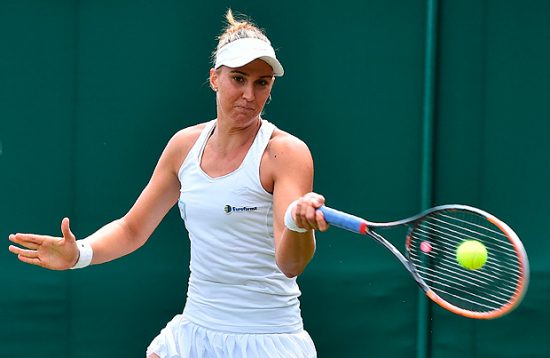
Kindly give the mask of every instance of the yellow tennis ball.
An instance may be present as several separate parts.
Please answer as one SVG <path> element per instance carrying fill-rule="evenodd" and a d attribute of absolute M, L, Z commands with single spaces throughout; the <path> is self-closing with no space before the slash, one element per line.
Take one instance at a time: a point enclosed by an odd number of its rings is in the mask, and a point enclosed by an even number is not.
<path fill-rule="evenodd" d="M 488 257 L 488 253 L 486 247 L 481 242 L 474 240 L 468 240 L 463 242 L 457 247 L 456 254 L 456 258 L 460 265 L 467 269 L 472 270 L 476 270 L 482 268 L 485 264 Z"/>

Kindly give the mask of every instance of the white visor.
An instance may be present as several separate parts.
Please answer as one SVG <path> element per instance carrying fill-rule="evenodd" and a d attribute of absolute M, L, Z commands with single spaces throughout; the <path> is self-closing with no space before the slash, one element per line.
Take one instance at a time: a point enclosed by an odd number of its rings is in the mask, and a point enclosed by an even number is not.
<path fill-rule="evenodd" d="M 242 38 L 231 42 L 225 45 L 217 51 L 216 56 L 215 69 L 217 69 L 221 66 L 226 66 L 232 68 L 236 68 L 241 67 L 257 59 L 261 59 L 271 66 L 273 69 L 274 76 L 283 76 L 284 70 L 281 64 L 277 59 L 273 47 L 266 42 L 262 40 L 254 38 Z"/>

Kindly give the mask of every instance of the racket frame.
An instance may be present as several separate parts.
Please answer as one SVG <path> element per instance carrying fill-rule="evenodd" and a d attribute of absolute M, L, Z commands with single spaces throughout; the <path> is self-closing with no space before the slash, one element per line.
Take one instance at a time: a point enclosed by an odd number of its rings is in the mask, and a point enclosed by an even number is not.
<path fill-rule="evenodd" d="M 401 220 L 386 222 L 372 222 L 356 216 L 324 206 L 319 209 L 323 214 L 326 221 L 331 225 L 362 235 L 368 235 L 391 252 L 396 257 L 412 276 L 418 285 L 433 302 L 454 313 L 466 317 L 476 319 L 493 319 L 506 315 L 517 307 L 522 300 L 528 287 L 529 277 L 529 265 L 527 255 L 523 245 L 516 233 L 505 223 L 488 212 L 471 206 L 458 204 L 447 204 L 433 207 L 418 214 Z M 471 311 L 452 304 L 441 297 L 420 277 L 413 263 L 398 249 L 380 234 L 373 230 L 391 228 L 413 224 L 434 213 L 442 211 L 460 211 L 469 212 L 483 217 L 496 226 L 508 239 L 514 248 L 520 266 L 520 279 L 515 292 L 511 301 L 498 309 L 486 312 Z M 410 243 L 410 228 L 405 243 L 407 247 Z"/>

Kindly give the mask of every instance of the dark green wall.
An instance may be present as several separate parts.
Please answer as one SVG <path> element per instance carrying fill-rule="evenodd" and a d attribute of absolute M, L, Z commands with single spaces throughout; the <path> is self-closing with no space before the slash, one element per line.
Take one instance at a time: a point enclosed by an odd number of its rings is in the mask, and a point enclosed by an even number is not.
<path fill-rule="evenodd" d="M 247 2 L 201 2 L 136 0 L 2 0 L 0 8 L 0 236 L 6 238 L 10 232 L 37 232 L 58 235 L 61 218 L 67 215 L 80 238 L 127 211 L 145 184 L 167 140 L 180 128 L 215 117 L 214 97 L 207 84 L 210 57 L 227 6 L 251 16 L 270 36 L 286 69 L 286 76 L 277 80 L 265 117 L 308 142 L 316 163 L 315 190 L 324 194 L 330 204 L 382 222 L 415 214 L 421 207 L 421 172 L 426 0 L 347 1 L 324 6 L 315 1 Z M 548 203 L 550 110 L 550 3 L 546 1 L 439 0 L 434 132 L 433 204 L 457 202 L 479 206 L 508 221 L 524 241 L 531 263 L 531 287 L 521 307 L 509 316 L 483 323 L 455 316 L 433 306 L 426 330 L 430 357 L 549 357 L 545 328 L 550 324 L 548 301 L 550 267 L 544 256 L 550 245 L 542 228 L 549 215 Z M 143 357 L 145 348 L 167 321 L 184 307 L 190 246 L 177 211 L 169 214 L 143 249 L 118 261 L 77 271 L 53 272 L 21 264 L 5 249 L 0 251 L 0 357 Z M 319 235 L 316 257 L 301 278 L 303 317 L 322 357 L 416 357 L 417 345 L 418 297 L 416 286 L 392 256 L 375 243 L 336 229 Z"/>
<path fill-rule="evenodd" d="M 550 21 L 550 1 L 468 1 L 443 1 L 441 10 L 440 59 L 437 123 L 436 184 L 435 192 L 437 202 L 465 201 L 482 207 L 509 222 L 524 242 L 531 264 L 531 281 L 528 293 L 521 307 L 510 315 L 494 321 L 478 322 L 460 319 L 435 309 L 433 319 L 433 358 L 492 357 L 550 357 L 550 345 L 547 341 L 550 311 L 546 306 L 549 296 L 550 269 L 546 253 L 550 245 L 544 226 L 550 216 L 548 183 L 550 183 L 550 145 L 547 138 L 550 133 Z"/>

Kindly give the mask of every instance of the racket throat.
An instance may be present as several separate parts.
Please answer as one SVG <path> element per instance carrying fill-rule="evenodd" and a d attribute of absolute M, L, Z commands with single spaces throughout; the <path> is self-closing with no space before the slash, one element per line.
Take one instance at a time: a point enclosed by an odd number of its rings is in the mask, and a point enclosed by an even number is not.
<path fill-rule="evenodd" d="M 367 223 L 368 222 L 362 222 L 359 226 L 359 233 L 363 235 L 367 235 L 370 231 L 368 226 Z"/>

